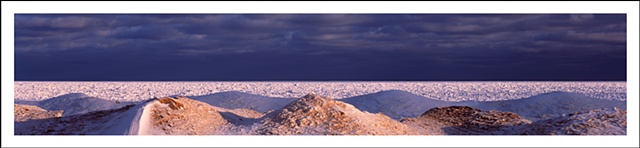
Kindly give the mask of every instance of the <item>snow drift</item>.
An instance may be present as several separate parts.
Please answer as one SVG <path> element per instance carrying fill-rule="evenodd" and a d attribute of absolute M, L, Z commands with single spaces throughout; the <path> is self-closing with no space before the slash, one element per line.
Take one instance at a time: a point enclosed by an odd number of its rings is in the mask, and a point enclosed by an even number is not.
<path fill-rule="evenodd" d="M 19 101 L 15 103 L 22 104 L 35 105 L 41 108 L 48 110 L 60 110 L 64 111 L 62 116 L 66 116 L 83 114 L 94 111 L 106 110 L 113 109 L 125 106 L 133 103 L 127 102 L 121 102 L 111 101 L 99 98 L 87 96 L 86 94 L 78 93 L 73 93 L 69 94 L 63 95 L 40 101 Z"/>
<path fill-rule="evenodd" d="M 357 108 L 361 110 L 373 113 L 381 113 L 388 116 L 393 119 L 398 120 L 405 118 L 415 117 L 419 115 L 429 109 L 437 107 L 448 106 L 452 105 L 454 102 L 443 101 L 432 99 L 427 98 L 399 90 L 388 90 L 370 94 L 343 99 L 339 100 L 351 104 Z"/>
<path fill-rule="evenodd" d="M 361 111 L 351 105 L 338 101 L 320 96 L 311 93 L 289 104 L 283 108 L 266 115 L 266 118 L 262 120 L 263 127 L 259 131 L 260 134 L 275 135 L 399 135 L 418 134 L 417 131 L 388 117 L 381 114 L 373 114 Z"/>
<path fill-rule="evenodd" d="M 598 109 L 582 112 L 574 113 L 562 116 L 534 122 L 530 126 L 524 127 L 521 133 L 529 135 L 626 135 L 627 125 L 627 111 L 616 108 L 611 109 L 607 108 L 605 109 Z"/>
<path fill-rule="evenodd" d="M 552 92 L 528 98 L 514 100 L 498 101 L 476 102 L 463 102 L 458 104 L 465 105 L 484 110 L 496 110 L 513 112 L 532 120 L 536 120 L 549 118 L 577 112 L 581 112 L 605 108 L 611 108 L 615 107 L 621 109 L 626 109 L 626 101 L 606 100 L 589 97 L 578 93 L 556 92 Z"/>
<path fill-rule="evenodd" d="M 95 111 L 80 115 L 75 115 L 42 119 L 33 119 L 21 122 L 14 122 L 14 131 L 16 135 L 124 135 L 137 134 L 140 127 L 139 119 L 140 119 L 143 109 L 144 104 L 137 105 L 129 105 L 121 108 L 109 110 Z"/>

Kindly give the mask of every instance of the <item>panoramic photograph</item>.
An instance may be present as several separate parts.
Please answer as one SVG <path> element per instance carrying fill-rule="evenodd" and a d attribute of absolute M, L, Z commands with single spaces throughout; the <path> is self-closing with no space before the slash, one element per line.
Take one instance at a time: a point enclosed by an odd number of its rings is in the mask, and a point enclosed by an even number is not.
<path fill-rule="evenodd" d="M 15 13 L 14 18 L 14 136 L 44 135 L 315 135 L 319 136 L 346 135 L 388 136 L 393 135 L 544 135 L 627 135 L 627 15 L 623 13 L 582 14 L 548 13 L 540 14 L 388 13 L 289 13 L 285 14 L 223 13 L 105 14 Z"/>

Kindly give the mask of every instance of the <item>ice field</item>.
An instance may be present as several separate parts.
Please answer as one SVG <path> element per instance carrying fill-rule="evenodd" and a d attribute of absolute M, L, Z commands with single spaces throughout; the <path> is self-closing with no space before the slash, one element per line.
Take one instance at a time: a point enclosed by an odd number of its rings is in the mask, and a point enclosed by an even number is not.
<path fill-rule="evenodd" d="M 348 98 L 388 90 L 401 90 L 428 98 L 447 101 L 494 101 L 520 99 L 551 92 L 571 92 L 580 93 L 590 97 L 611 100 L 626 100 L 626 82 L 501 82 L 263 82 L 131 82 L 26 82 L 16 81 L 14 85 L 15 93 L 15 100 L 26 100 L 33 101 L 42 100 L 70 93 L 83 93 L 89 96 L 110 100 L 131 101 L 140 101 L 156 97 L 173 96 L 199 96 L 230 91 L 236 91 L 269 97 L 298 98 L 310 92 L 336 99 Z"/>

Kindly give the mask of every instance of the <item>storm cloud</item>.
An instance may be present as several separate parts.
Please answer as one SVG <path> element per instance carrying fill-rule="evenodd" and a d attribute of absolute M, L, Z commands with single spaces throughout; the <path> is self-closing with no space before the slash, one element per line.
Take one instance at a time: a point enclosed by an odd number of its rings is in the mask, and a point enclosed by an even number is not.
<path fill-rule="evenodd" d="M 444 80 L 448 81 L 469 80 L 481 81 L 508 80 L 626 80 L 626 15 L 622 14 L 15 14 L 15 80 L 54 80 L 149 81 L 272 80 L 374 80 L 415 81 Z"/>

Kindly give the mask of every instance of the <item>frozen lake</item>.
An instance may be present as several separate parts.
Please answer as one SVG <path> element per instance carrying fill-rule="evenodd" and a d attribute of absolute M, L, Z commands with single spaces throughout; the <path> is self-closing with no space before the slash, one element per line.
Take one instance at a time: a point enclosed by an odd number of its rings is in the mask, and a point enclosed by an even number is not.
<path fill-rule="evenodd" d="M 14 83 L 15 93 L 15 100 L 42 100 L 70 93 L 83 93 L 91 96 L 109 100 L 138 101 L 156 97 L 179 95 L 186 96 L 198 96 L 229 91 L 237 91 L 271 97 L 298 98 L 310 92 L 336 99 L 339 99 L 368 94 L 386 90 L 402 90 L 429 98 L 450 101 L 464 101 L 468 100 L 481 101 L 493 101 L 519 99 L 556 91 L 581 93 L 587 96 L 604 99 L 626 101 L 626 82 L 622 81 L 614 82 L 500 82 L 489 81 L 485 82 L 480 81 L 472 82 L 351 82 L 338 81 L 332 82 L 270 82 L 266 81 L 254 82 L 125 82 L 49 82 L 17 81 Z"/>

